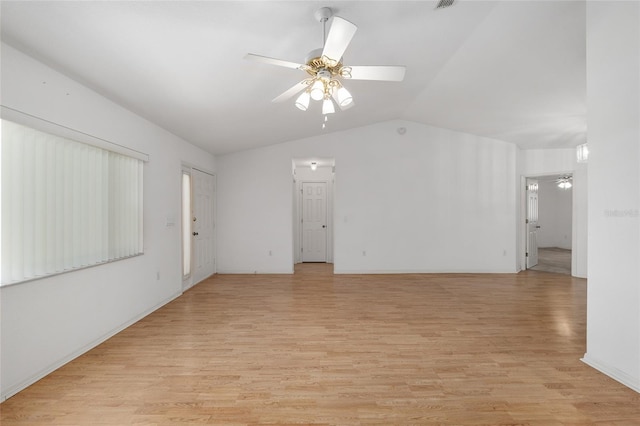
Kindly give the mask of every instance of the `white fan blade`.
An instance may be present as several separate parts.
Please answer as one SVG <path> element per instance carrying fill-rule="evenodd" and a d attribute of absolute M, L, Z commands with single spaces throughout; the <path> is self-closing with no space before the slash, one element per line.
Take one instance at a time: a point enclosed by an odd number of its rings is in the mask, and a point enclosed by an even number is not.
<path fill-rule="evenodd" d="M 300 69 L 304 65 L 300 64 L 291 62 L 273 58 L 252 54 L 246 54 L 245 59 L 251 60 L 268 64 L 273 65 L 280 66 L 288 68 L 296 69 Z"/>
<path fill-rule="evenodd" d="M 350 73 L 351 77 L 345 76 L 345 78 L 349 78 L 353 80 L 369 80 L 392 81 L 402 81 L 404 78 L 406 67 L 404 66 L 352 66 Z"/>
<path fill-rule="evenodd" d="M 323 50 L 322 55 L 339 62 L 353 37 L 357 29 L 356 25 L 342 18 L 335 16 L 332 21 Z"/>
<path fill-rule="evenodd" d="M 303 80 L 284 92 L 280 95 L 273 99 L 272 102 L 281 102 L 286 100 L 292 97 L 299 92 L 308 87 L 307 80 Z"/>

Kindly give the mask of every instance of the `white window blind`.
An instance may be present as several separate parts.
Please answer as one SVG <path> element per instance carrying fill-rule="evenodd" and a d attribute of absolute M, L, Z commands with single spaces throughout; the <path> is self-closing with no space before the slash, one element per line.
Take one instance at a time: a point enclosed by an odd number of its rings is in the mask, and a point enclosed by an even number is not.
<path fill-rule="evenodd" d="M 138 255 L 143 252 L 143 161 L 107 150 L 43 132 L 2 119 L 1 160 L 1 285 L 7 285 Z"/>

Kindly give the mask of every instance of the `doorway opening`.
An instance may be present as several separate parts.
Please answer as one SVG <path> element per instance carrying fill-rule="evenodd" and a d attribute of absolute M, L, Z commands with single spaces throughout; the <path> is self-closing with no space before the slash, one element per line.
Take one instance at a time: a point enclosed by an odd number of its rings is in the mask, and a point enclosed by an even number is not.
<path fill-rule="evenodd" d="M 293 186 L 293 240 L 294 264 L 305 263 L 333 263 L 333 231 L 334 227 L 333 214 L 333 200 L 335 177 L 335 159 L 319 158 L 304 158 L 292 160 Z"/>
<path fill-rule="evenodd" d="M 215 175 L 183 164 L 182 173 L 181 234 L 183 292 L 216 272 L 215 245 Z"/>
<path fill-rule="evenodd" d="M 573 185 L 558 185 L 561 179 L 566 177 L 569 183 L 572 179 L 572 173 L 564 173 L 551 175 L 526 178 L 524 190 L 525 195 L 524 224 L 525 229 L 524 260 L 524 269 L 528 269 L 572 275 L 572 254 L 574 241 L 573 220 Z"/>

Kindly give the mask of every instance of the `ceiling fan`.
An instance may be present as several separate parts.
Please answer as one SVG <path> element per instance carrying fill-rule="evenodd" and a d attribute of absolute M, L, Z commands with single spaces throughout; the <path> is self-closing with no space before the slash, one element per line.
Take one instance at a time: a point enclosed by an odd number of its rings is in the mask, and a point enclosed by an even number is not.
<path fill-rule="evenodd" d="M 314 15 L 323 26 L 323 47 L 313 50 L 308 54 L 304 64 L 296 63 L 254 54 L 247 54 L 244 59 L 305 71 L 309 76 L 272 100 L 274 102 L 282 102 L 301 92 L 294 105 L 304 112 L 308 109 L 310 100 L 322 101 L 322 112 L 325 116 L 335 112 L 334 100 L 342 111 L 354 106 L 353 97 L 343 84 L 343 80 L 358 80 L 403 81 L 406 70 L 406 66 L 345 66 L 342 61 L 342 57 L 357 29 L 356 25 L 338 16 L 333 16 L 332 10 L 326 6 L 318 10 Z M 326 23 L 331 17 L 332 19 L 328 34 L 325 30 Z"/>
<path fill-rule="evenodd" d="M 566 190 L 571 188 L 572 186 L 572 178 L 571 174 L 566 176 L 561 176 L 555 180 L 555 182 L 560 189 L 562 189 Z"/>

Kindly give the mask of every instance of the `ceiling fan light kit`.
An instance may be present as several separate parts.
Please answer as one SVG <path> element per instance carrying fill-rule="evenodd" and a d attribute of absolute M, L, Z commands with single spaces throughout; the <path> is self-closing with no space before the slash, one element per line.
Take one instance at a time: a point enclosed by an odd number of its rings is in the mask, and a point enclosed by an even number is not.
<path fill-rule="evenodd" d="M 295 106 L 301 110 L 305 112 L 308 108 L 310 99 L 310 95 L 308 91 L 305 90 L 297 99 L 295 103 Z"/>
<path fill-rule="evenodd" d="M 327 87 L 326 82 L 319 78 L 314 81 L 309 90 L 310 95 L 312 99 L 318 101 L 325 98 L 325 92 L 327 91 Z"/>
<path fill-rule="evenodd" d="M 570 189 L 572 186 L 572 176 L 563 176 L 559 178 L 556 181 L 557 186 L 561 189 L 566 190 Z"/>
<path fill-rule="evenodd" d="M 345 107 L 352 103 L 353 101 L 352 95 L 350 93 L 346 88 L 342 87 L 340 87 L 337 92 L 338 103 L 341 107 Z"/>
<path fill-rule="evenodd" d="M 331 114 L 335 112 L 335 108 L 333 102 L 330 98 L 325 98 L 323 102 L 322 110 L 322 114 L 324 115 Z"/>
<path fill-rule="evenodd" d="M 313 16 L 323 25 L 323 47 L 312 51 L 308 54 L 304 65 L 254 54 L 247 54 L 244 58 L 265 63 L 305 71 L 309 76 L 275 98 L 272 102 L 280 102 L 288 99 L 302 91 L 295 101 L 295 106 L 302 111 L 308 111 L 310 100 L 322 101 L 322 113 L 325 117 L 324 122 L 328 121 L 326 116 L 335 112 L 335 103 L 342 111 L 354 106 L 353 95 L 343 86 L 343 80 L 359 80 L 402 81 L 406 70 L 405 66 L 343 66 L 342 57 L 357 29 L 356 25 L 338 16 L 333 16 L 332 10 L 326 6 L 317 10 Z M 332 21 L 328 33 L 325 32 L 325 24 L 332 17 Z"/>

